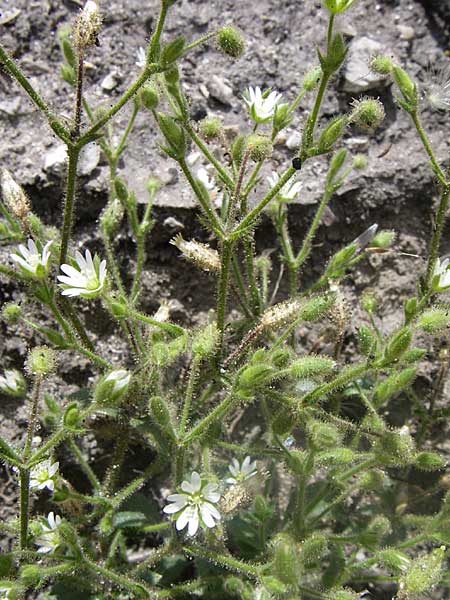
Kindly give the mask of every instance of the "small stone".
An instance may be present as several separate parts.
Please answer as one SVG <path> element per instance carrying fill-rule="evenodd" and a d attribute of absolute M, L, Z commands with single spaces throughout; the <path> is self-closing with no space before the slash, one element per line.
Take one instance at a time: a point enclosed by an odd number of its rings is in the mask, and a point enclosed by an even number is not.
<path fill-rule="evenodd" d="M 65 168 L 67 157 L 67 151 L 65 145 L 60 145 L 53 148 L 45 154 L 43 164 L 43 169 L 46 173 L 54 175 L 61 175 Z"/>
<path fill-rule="evenodd" d="M 210 96 L 225 106 L 231 106 L 233 99 L 233 90 L 231 86 L 222 78 L 214 74 L 211 79 L 207 84 L 207 88 Z"/>
<path fill-rule="evenodd" d="M 301 143 L 301 137 L 300 132 L 296 131 L 289 135 L 289 136 L 286 141 L 286 145 L 288 149 L 293 150 L 297 150 L 299 147 Z"/>
<path fill-rule="evenodd" d="M 400 37 L 400 39 L 404 40 L 409 41 L 413 40 L 415 37 L 415 31 L 413 27 L 399 24 L 396 27 Z"/>
<path fill-rule="evenodd" d="M 10 100 L 5 100 L 0 103 L 0 113 L 4 114 L 10 117 L 14 116 L 18 114 L 21 102 L 21 97 L 17 97 Z"/>
<path fill-rule="evenodd" d="M 179 178 L 178 170 L 174 167 L 170 167 L 166 171 L 162 173 L 161 178 L 161 182 L 162 184 L 167 186 L 171 185 L 175 185 L 178 182 Z"/>
<path fill-rule="evenodd" d="M 357 136 L 351 137 L 346 139 L 345 142 L 349 149 L 356 152 L 366 152 L 369 148 L 369 138 L 365 136 Z"/>
<path fill-rule="evenodd" d="M 163 226 L 168 229 L 172 231 L 171 232 L 175 233 L 184 229 L 184 224 L 179 221 L 175 218 L 171 216 L 165 219 L 163 223 Z"/>
<path fill-rule="evenodd" d="M 388 54 L 382 44 L 367 37 L 362 37 L 351 41 L 349 48 L 349 56 L 344 73 L 344 83 L 343 87 L 344 91 L 352 93 L 358 93 L 387 86 L 389 84 L 389 80 L 380 74 L 370 71 L 368 64 L 372 56 L 378 54 Z"/>
<path fill-rule="evenodd" d="M 97 144 L 92 143 L 84 147 L 81 151 L 78 166 L 78 170 L 79 174 L 83 176 L 87 176 L 91 174 L 98 165 L 100 160 L 100 149 Z"/>
<path fill-rule="evenodd" d="M 111 91 L 117 86 L 121 79 L 120 75 L 117 72 L 113 71 L 106 76 L 101 83 L 101 86 L 103 90 L 107 91 Z"/>

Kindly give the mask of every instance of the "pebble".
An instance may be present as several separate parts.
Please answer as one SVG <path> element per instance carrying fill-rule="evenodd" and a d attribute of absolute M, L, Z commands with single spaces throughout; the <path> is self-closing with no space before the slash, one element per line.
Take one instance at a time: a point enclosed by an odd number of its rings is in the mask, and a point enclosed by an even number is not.
<path fill-rule="evenodd" d="M 43 164 L 43 169 L 46 173 L 54 175 L 61 175 L 65 168 L 67 157 L 67 151 L 65 145 L 58 145 L 46 153 L 44 157 Z"/>
<path fill-rule="evenodd" d="M 111 91 L 117 86 L 120 81 L 121 77 L 120 76 L 117 72 L 113 71 L 106 76 L 101 83 L 101 86 L 103 90 L 107 91 Z"/>
<path fill-rule="evenodd" d="M 233 96 L 234 96 L 232 87 L 223 78 L 216 75 L 213 75 L 209 82 L 207 84 L 207 89 L 210 96 L 225 106 L 232 106 Z"/>
<path fill-rule="evenodd" d="M 344 91 L 352 93 L 358 93 L 377 88 L 384 87 L 389 84 L 389 80 L 380 74 L 371 72 L 368 65 L 371 57 L 376 54 L 386 54 L 386 50 L 379 42 L 367 37 L 362 37 L 354 40 L 350 43 L 349 52 L 349 56 L 344 73 L 344 83 L 343 87 Z"/>
<path fill-rule="evenodd" d="M 78 173 L 83 176 L 87 176 L 91 174 L 98 165 L 100 160 L 100 149 L 98 145 L 94 143 L 91 143 L 84 147 L 81 152 L 78 164 Z"/>
<path fill-rule="evenodd" d="M 184 229 L 184 224 L 179 221 L 175 218 L 171 216 L 165 219 L 163 223 L 164 227 L 171 230 L 172 232 L 176 232 L 180 231 Z"/>
<path fill-rule="evenodd" d="M 20 97 L 17 97 L 10 100 L 5 100 L 0 102 L 0 113 L 4 114 L 10 117 L 17 115 L 19 111 L 20 107 L 21 101 Z"/>
<path fill-rule="evenodd" d="M 416 36 L 414 28 L 410 26 L 400 25 L 400 24 L 396 26 L 396 28 L 400 37 L 400 39 L 404 40 L 409 41 L 413 40 Z"/>
<path fill-rule="evenodd" d="M 296 131 L 292 133 L 291 133 L 287 139 L 286 141 L 286 145 L 288 149 L 293 150 L 297 150 L 299 147 L 301 143 L 301 137 L 300 132 Z"/>

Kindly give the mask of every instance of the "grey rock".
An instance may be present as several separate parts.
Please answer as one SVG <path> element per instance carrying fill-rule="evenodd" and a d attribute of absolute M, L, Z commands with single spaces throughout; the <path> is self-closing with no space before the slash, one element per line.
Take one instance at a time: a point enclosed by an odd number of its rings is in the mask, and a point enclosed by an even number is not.
<path fill-rule="evenodd" d="M 117 72 L 113 71 L 106 76 L 101 83 L 101 86 L 103 90 L 107 91 L 111 91 L 117 86 L 121 79 L 120 75 Z"/>
<path fill-rule="evenodd" d="M 163 223 L 163 226 L 173 232 L 177 232 L 183 230 L 184 228 L 184 224 L 179 221 L 174 217 L 170 216 L 165 219 Z"/>
<path fill-rule="evenodd" d="M 210 96 L 225 106 L 231 106 L 233 101 L 233 89 L 225 79 L 214 74 L 211 79 L 207 84 L 207 88 Z"/>
<path fill-rule="evenodd" d="M 400 39 L 404 40 L 409 41 L 413 40 L 416 36 L 416 33 L 414 27 L 399 24 L 396 27 L 400 37 Z"/>
<path fill-rule="evenodd" d="M 100 149 L 97 144 L 92 143 L 84 147 L 80 155 L 78 166 L 79 174 L 83 176 L 87 176 L 91 174 L 94 169 L 98 166 L 100 158 Z"/>
<path fill-rule="evenodd" d="M 387 86 L 390 82 L 387 78 L 379 74 L 370 71 L 368 64 L 372 56 L 376 54 L 387 54 L 386 49 L 378 42 L 367 37 L 361 37 L 352 41 L 349 48 L 349 56 L 344 73 L 344 81 L 343 90 L 347 92 L 358 93 Z"/>
<path fill-rule="evenodd" d="M 10 100 L 5 100 L 0 102 L 0 113 L 6 115 L 10 117 L 17 115 L 19 111 L 21 102 L 21 98 L 18 96 Z"/>
<path fill-rule="evenodd" d="M 67 151 L 65 145 L 58 145 L 47 152 L 44 157 L 43 165 L 43 169 L 47 174 L 56 175 L 61 175 L 64 170 L 67 158 Z"/>
<path fill-rule="evenodd" d="M 295 150 L 298 149 L 301 143 L 301 136 L 299 132 L 295 131 L 296 132 L 291 133 L 288 138 L 287 137 L 286 144 L 287 148 L 291 150 Z"/>

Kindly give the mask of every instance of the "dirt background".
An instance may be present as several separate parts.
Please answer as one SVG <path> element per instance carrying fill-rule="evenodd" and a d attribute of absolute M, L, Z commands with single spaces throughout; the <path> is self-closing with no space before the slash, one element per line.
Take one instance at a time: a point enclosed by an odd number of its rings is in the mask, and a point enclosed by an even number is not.
<path fill-rule="evenodd" d="M 382 328 L 389 330 L 400 322 L 404 295 L 413 292 L 417 272 L 421 270 L 431 228 L 430 207 L 436 200 L 436 189 L 425 154 L 406 117 L 397 107 L 390 87 L 380 84 L 366 92 L 384 101 L 388 117 L 374 135 L 349 130 L 343 144 L 352 151 L 369 153 L 369 169 L 352 177 L 333 199 L 318 236 L 316 252 L 307 267 L 306 280 L 318 275 L 327 257 L 375 222 L 383 228 L 395 229 L 398 235 L 394 250 L 382 258 L 375 256 L 347 279 L 342 289 L 350 307 L 362 289 L 374 288 L 382 301 Z M 325 15 L 318 0 L 182 0 L 171 10 L 164 39 L 183 33 L 190 40 L 229 22 L 241 28 L 247 41 L 247 52 L 235 63 L 208 46 L 198 48 L 184 60 L 182 70 L 184 85 L 190 99 L 192 119 L 196 122 L 207 114 L 220 116 L 227 126 L 249 126 L 241 94 L 248 85 L 272 86 L 292 101 L 305 70 L 316 63 L 315 44 L 324 39 Z M 171 299 L 174 320 L 193 325 L 214 305 L 214 281 L 180 261 L 177 250 L 168 242 L 180 230 L 186 238 L 206 239 L 198 221 L 194 198 L 174 165 L 160 152 L 150 116 L 142 112 L 138 116 L 120 172 L 143 203 L 146 199 L 145 183 L 149 175 L 157 175 L 165 185 L 158 195 L 154 214 L 157 219 L 148 247 L 148 258 L 143 278 L 142 309 L 153 312 L 163 299 Z M 427 1 L 409 0 L 360 1 L 337 23 L 352 44 L 364 37 L 380 42 L 380 51 L 391 53 L 421 84 L 430 65 L 441 67 L 449 62 L 450 1 L 446 0 Z M 0 70 L 0 166 L 9 168 L 28 193 L 34 208 L 46 223 L 59 226 L 64 184 L 64 166 L 58 142 L 22 91 Z M 46 0 L 0 1 L 0 34 L 3 43 L 55 111 L 71 120 L 72 89 L 57 76 L 61 58 L 56 32 L 61 25 L 72 22 L 80 6 L 75 0 L 58 2 Z M 89 53 L 85 88 L 90 104 L 108 106 L 124 91 L 137 73 L 136 50 L 145 45 L 155 23 L 158 1 L 104 1 L 104 24 L 99 45 Z M 73 239 L 101 250 L 95 222 L 107 199 L 108 169 L 96 146 L 92 144 L 83 164 L 78 196 L 78 214 Z M 320 198 L 326 164 L 322 159 L 310 161 L 300 174 L 304 190 L 290 212 L 291 233 L 298 246 Z M 27 349 L 38 341 L 31 331 L 0 324 L 0 365 L 22 367 Z M 87 302 L 79 305 L 105 356 L 120 364 L 123 355 L 121 343 L 106 320 L 92 318 Z M 56 396 L 62 399 L 78 385 L 87 383 L 92 374 L 85 361 L 72 357 L 62 365 L 61 378 L 51 383 Z M 16 400 L 0 399 L 0 433 L 18 443 L 25 426 L 25 409 Z M 423 121 L 441 159 L 449 157 L 450 135 L 447 115 L 424 108 Z M 322 122 L 350 109 L 351 99 L 362 94 L 346 91 L 345 71 L 335 79 L 324 103 Z M 275 148 L 273 167 L 280 169 L 288 165 L 309 104 L 308 98 L 298 111 L 295 120 Z M 0 491 L 3 517 L 14 514 L 18 487 L 3 467 Z M 116 239 L 124 274 L 132 268 L 133 246 L 125 226 Z M 261 249 L 268 248 L 277 256 L 277 244 L 271 223 L 265 219 L 257 235 Z M 0 277 L 0 301 L 21 300 L 23 291 Z M 127 108 L 117 116 L 115 130 L 120 133 L 127 121 Z M 445 229 L 442 254 L 450 252 L 449 228 Z M 433 377 L 433 367 L 423 367 L 424 384 Z M 0 245 L 0 260 L 7 262 L 9 250 Z"/>

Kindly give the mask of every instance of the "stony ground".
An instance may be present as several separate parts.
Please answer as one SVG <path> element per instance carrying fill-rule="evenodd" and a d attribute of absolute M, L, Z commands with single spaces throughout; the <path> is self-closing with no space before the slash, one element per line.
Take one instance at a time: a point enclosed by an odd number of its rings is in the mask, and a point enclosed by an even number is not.
<path fill-rule="evenodd" d="M 318 237 L 316 260 L 309 265 L 309 276 L 319 272 L 326 257 L 375 222 L 399 233 L 394 251 L 382 259 L 375 257 L 348 280 L 343 289 L 351 306 L 357 292 L 370 286 L 378 291 L 383 303 L 383 327 L 389 329 L 401 318 L 399 298 L 412 291 L 417 271 L 421 269 L 430 229 L 430 206 L 437 198 L 425 155 L 404 114 L 396 106 L 390 87 L 370 76 L 359 58 L 375 51 L 393 54 L 421 84 L 426 80 L 429 64 L 439 68 L 449 62 L 450 3 L 445 0 L 381 0 L 377 2 L 361 0 L 338 25 L 351 42 L 351 53 L 341 76 L 335 80 L 324 105 L 323 120 L 349 110 L 352 99 L 366 93 L 382 98 L 388 115 L 382 128 L 372 135 L 350 130 L 344 143 L 350 150 L 369 153 L 370 166 L 363 174 L 353 177 L 332 201 Z M 228 126 L 241 126 L 247 121 L 241 95 L 248 85 L 272 86 L 293 100 L 304 71 L 316 62 L 315 43 L 324 37 L 325 19 L 318 0 L 183 0 L 173 9 L 166 33 L 167 37 L 183 33 L 191 40 L 224 23 L 235 23 L 247 38 L 247 52 L 236 64 L 209 47 L 198 48 L 183 63 L 183 83 L 191 101 L 191 112 L 194 122 L 208 114 L 218 115 Z M 144 310 L 153 311 L 164 297 L 172 300 L 174 318 L 181 322 L 195 322 L 214 304 L 214 282 L 179 262 L 176 249 L 167 242 L 180 230 L 186 237 L 201 236 L 195 202 L 180 174 L 158 149 L 151 120 L 144 112 L 139 117 L 120 171 L 143 203 L 146 199 L 145 183 L 149 175 L 157 175 L 165 185 L 157 197 L 157 223 L 150 243 L 142 297 Z M 48 224 L 60 224 L 59 207 L 63 196 L 64 160 L 60 146 L 30 102 L 6 74 L 0 71 L 0 165 L 9 168 L 29 193 L 33 206 Z M 3 0 L 0 4 L 0 38 L 54 109 L 70 120 L 73 90 L 58 78 L 60 55 L 56 31 L 75 17 L 80 3 L 75 0 Z M 157 12 L 158 1 L 110 0 L 107 5 L 100 45 L 89 54 L 86 84 L 87 97 L 92 105 L 109 106 L 124 90 L 138 71 L 135 51 L 149 39 Z M 108 184 L 107 166 L 97 147 L 92 144 L 82 162 L 75 239 L 94 245 L 96 219 L 106 200 Z M 300 240 L 321 195 L 325 163 L 317 159 L 302 171 L 303 191 L 291 213 L 292 238 Z M 31 331 L 10 331 L 7 338 L 0 324 L 0 362 L 3 367 L 21 365 L 28 346 L 34 341 Z M 450 144 L 448 117 L 425 108 L 424 121 L 441 158 L 448 157 Z M 275 149 L 274 168 L 287 165 L 299 139 L 307 103 Z M 19 438 L 25 425 L 23 407 L 2 398 L 0 432 Z M 91 374 L 85 363 L 67 360 L 55 389 L 78 383 Z M 120 358 L 120 345 L 106 343 L 106 336 L 115 333 L 103 323 L 85 317 L 107 352 Z M 9 515 L 16 500 L 14 482 L 0 487 L 2 510 Z M 117 240 L 124 271 L 130 268 L 131 243 L 124 229 Z M 262 248 L 277 248 L 271 224 L 264 222 L 258 238 Z M 20 299 L 21 292 L 8 282 L 0 281 L 0 300 Z M 126 124 L 127 110 L 116 118 L 118 132 Z M 443 253 L 450 252 L 449 228 L 443 238 Z M 7 249 L 0 247 L 0 256 L 7 261 Z M 9 474 L 3 471 L 3 481 L 9 481 Z"/>

